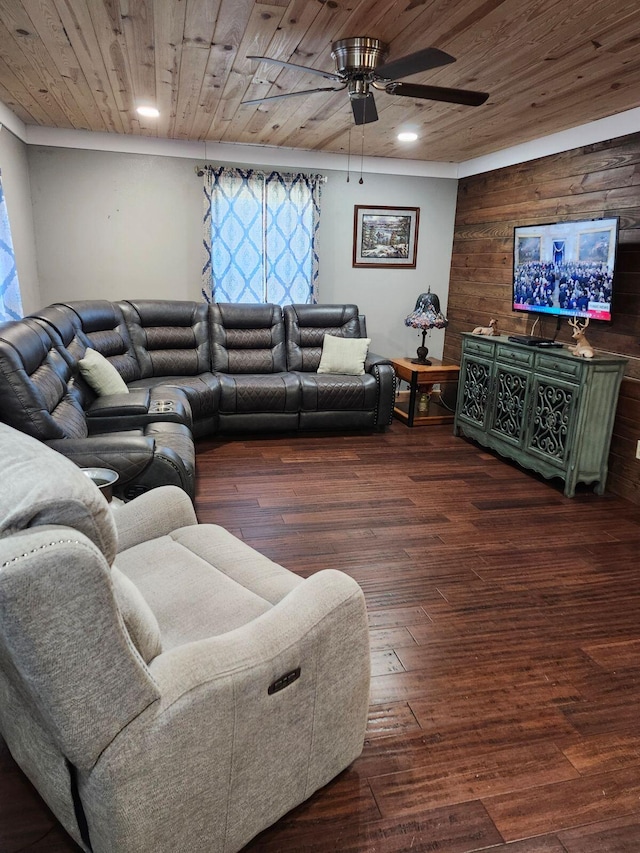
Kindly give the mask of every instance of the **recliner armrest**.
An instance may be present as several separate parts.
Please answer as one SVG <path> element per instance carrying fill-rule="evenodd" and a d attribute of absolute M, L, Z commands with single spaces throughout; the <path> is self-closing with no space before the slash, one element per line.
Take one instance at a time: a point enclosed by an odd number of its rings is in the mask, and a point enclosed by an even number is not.
<path fill-rule="evenodd" d="M 364 707 L 368 705 L 369 667 L 369 636 L 363 592 L 355 581 L 340 571 L 328 569 L 316 573 L 297 586 L 269 611 L 245 625 L 227 633 L 188 643 L 158 655 L 151 663 L 149 668 L 161 691 L 163 707 L 168 707 L 197 688 L 202 690 L 199 701 L 206 703 L 205 692 L 230 691 L 232 677 L 239 695 L 244 694 L 239 684 L 246 679 L 248 684 L 261 680 L 259 693 L 266 699 L 268 686 L 274 678 L 283 674 L 279 668 L 290 658 L 300 661 L 305 680 L 318 678 L 313 651 L 307 660 L 301 650 L 306 645 L 311 649 L 319 644 L 325 644 L 323 660 L 339 662 L 335 670 L 321 673 L 328 694 L 330 684 L 334 691 L 345 690 L 345 707 L 350 705 L 346 695 L 365 690 Z M 335 658 L 326 650 L 329 645 L 336 654 Z"/>
<path fill-rule="evenodd" d="M 365 371 L 375 377 L 378 388 L 378 403 L 376 409 L 376 426 L 383 429 L 391 423 L 393 416 L 397 379 L 394 367 L 389 359 L 375 354 L 369 353 L 365 362 Z"/>
<path fill-rule="evenodd" d="M 50 447 L 71 459 L 78 467 L 106 467 L 116 471 L 119 475 L 119 484 L 127 482 L 143 472 L 154 459 L 155 443 L 154 438 L 141 435 L 132 435 L 109 433 L 75 439 L 57 439 L 44 442 Z"/>
<path fill-rule="evenodd" d="M 385 364 L 391 365 L 391 360 L 388 358 L 368 351 L 364 366 L 365 372 L 372 372 L 371 369 L 374 365 Z"/>
<path fill-rule="evenodd" d="M 179 423 L 192 428 L 192 413 L 187 397 L 180 388 L 168 386 L 156 386 L 151 388 L 142 387 L 130 389 L 129 393 L 106 395 L 97 398 L 85 412 L 88 430 L 92 434 L 139 428 L 158 422 Z"/>
<path fill-rule="evenodd" d="M 142 494 L 133 501 L 119 506 L 111 506 L 118 535 L 118 553 L 146 541 L 166 535 L 179 528 L 197 524 L 197 520 L 192 502 L 184 490 L 176 486 L 162 486 Z"/>

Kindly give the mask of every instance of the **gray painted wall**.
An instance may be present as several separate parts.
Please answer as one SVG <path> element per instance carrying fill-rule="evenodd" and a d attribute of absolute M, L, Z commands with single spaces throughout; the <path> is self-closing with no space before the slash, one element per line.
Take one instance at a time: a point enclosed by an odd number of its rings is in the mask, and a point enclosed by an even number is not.
<path fill-rule="evenodd" d="M 195 175 L 196 161 L 171 157 L 30 146 L 28 151 L 42 303 L 78 298 L 141 298 L 200 299 L 202 180 Z M 420 334 L 403 326 L 404 317 L 413 309 L 418 295 L 430 286 L 446 309 L 457 187 L 457 180 L 365 174 L 362 186 L 355 174 L 347 184 L 345 172 L 323 171 L 329 179 L 323 188 L 320 242 L 320 302 L 355 302 L 366 315 L 373 351 L 386 355 L 412 355 L 420 342 Z M 353 217 L 355 204 L 413 206 L 421 208 L 417 266 L 415 270 L 365 270 L 352 268 Z M 444 333 L 435 331 L 428 342 L 433 356 L 441 356 Z"/>
<path fill-rule="evenodd" d="M 429 288 L 440 297 L 441 307 L 446 311 L 457 189 L 457 180 L 438 178 L 423 178 L 365 174 L 362 186 L 352 177 L 347 185 L 345 173 L 335 172 L 330 177 L 323 194 L 320 245 L 320 302 L 354 302 L 367 317 L 367 329 L 375 352 L 388 356 L 414 354 L 423 337 L 420 332 L 404 327 L 404 319 L 414 308 L 418 296 Z M 354 205 L 379 206 L 420 207 L 417 262 L 416 269 L 365 269 L 352 267 Z M 427 345 L 432 356 L 441 357 L 445 331 L 434 330 L 427 336 Z"/>
<path fill-rule="evenodd" d="M 0 128 L 0 167 L 5 195 L 20 286 L 24 313 L 28 314 L 42 305 L 38 278 L 36 246 L 28 164 L 27 145 L 21 141 L 5 127 Z"/>

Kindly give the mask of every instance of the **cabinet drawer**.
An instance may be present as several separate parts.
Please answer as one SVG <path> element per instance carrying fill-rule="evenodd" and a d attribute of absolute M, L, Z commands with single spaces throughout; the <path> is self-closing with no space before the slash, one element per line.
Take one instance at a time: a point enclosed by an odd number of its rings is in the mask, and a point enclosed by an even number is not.
<path fill-rule="evenodd" d="M 489 356 L 493 356 L 494 344 L 485 339 L 485 340 L 479 337 L 478 339 L 470 339 L 468 338 L 464 340 L 464 352 L 467 353 L 481 354 Z"/>
<path fill-rule="evenodd" d="M 528 367 L 532 365 L 535 353 L 531 350 L 521 349 L 503 345 L 498 345 L 497 350 L 497 358 L 504 362 Z"/>
<path fill-rule="evenodd" d="M 549 354 L 538 354 L 536 365 L 537 369 L 559 376 L 575 379 L 581 375 L 583 363 L 579 358 L 563 358 Z"/>

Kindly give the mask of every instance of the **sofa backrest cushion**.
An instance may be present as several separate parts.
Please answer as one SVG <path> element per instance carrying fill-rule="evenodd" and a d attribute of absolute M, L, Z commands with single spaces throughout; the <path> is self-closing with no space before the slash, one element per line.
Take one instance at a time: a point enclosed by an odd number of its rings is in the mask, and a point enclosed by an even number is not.
<path fill-rule="evenodd" d="M 104 300 L 82 300 L 58 304 L 54 308 L 71 310 L 74 324 L 81 333 L 80 339 L 85 347 L 89 347 L 104 356 L 116 369 L 126 384 L 141 378 L 141 370 L 135 352 L 133 344 L 120 307 L 117 303 Z M 76 359 L 83 358 L 84 350 L 71 351 Z"/>
<path fill-rule="evenodd" d="M 53 328 L 60 338 L 71 359 L 76 363 L 83 357 L 87 348 L 91 348 L 109 360 L 126 383 L 140 378 L 140 370 L 122 313 L 117 305 L 104 300 L 85 300 L 66 303 L 56 303 L 40 310 L 32 315 L 45 324 L 47 328 Z"/>
<path fill-rule="evenodd" d="M 212 354 L 212 369 L 223 373 L 256 374 L 278 373 L 286 371 L 286 357 L 284 337 L 284 323 L 280 306 L 269 304 L 252 305 L 246 304 L 216 303 L 210 306 Z"/>
<path fill-rule="evenodd" d="M 55 330 L 47 328 L 36 320 L 29 318 L 7 324 L 0 328 L 0 419 L 5 423 L 40 440 L 85 437 L 88 433 L 82 402 L 82 395 L 74 380 L 76 369 Z"/>
<path fill-rule="evenodd" d="M 141 370 L 141 378 L 158 377 L 173 375 L 195 376 L 210 370 L 210 346 L 208 334 L 208 304 L 188 301 L 146 300 L 129 300 L 120 304 Z"/>
<path fill-rule="evenodd" d="M 287 365 L 289 370 L 306 371 L 317 371 L 320 362 L 325 334 L 346 338 L 360 338 L 360 320 L 357 306 L 352 304 L 328 305 L 314 305 L 294 304 L 285 306 L 284 312 L 287 346 Z"/>

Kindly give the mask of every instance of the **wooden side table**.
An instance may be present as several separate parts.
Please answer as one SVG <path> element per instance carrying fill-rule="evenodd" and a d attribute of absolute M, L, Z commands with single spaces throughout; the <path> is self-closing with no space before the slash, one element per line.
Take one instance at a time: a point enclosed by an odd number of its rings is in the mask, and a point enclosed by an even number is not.
<path fill-rule="evenodd" d="M 411 427 L 415 425 L 441 424 L 453 422 L 454 418 L 454 412 L 445 407 L 432 393 L 433 385 L 457 382 L 459 377 L 459 365 L 443 365 L 439 359 L 431 358 L 432 365 L 421 365 L 412 363 L 410 358 L 401 357 L 390 359 L 398 377 L 409 384 L 409 397 L 408 402 L 398 401 L 394 408 L 394 415 Z M 416 411 L 416 400 L 419 388 L 425 388 L 425 392 L 430 395 L 428 410 L 423 414 Z"/>

